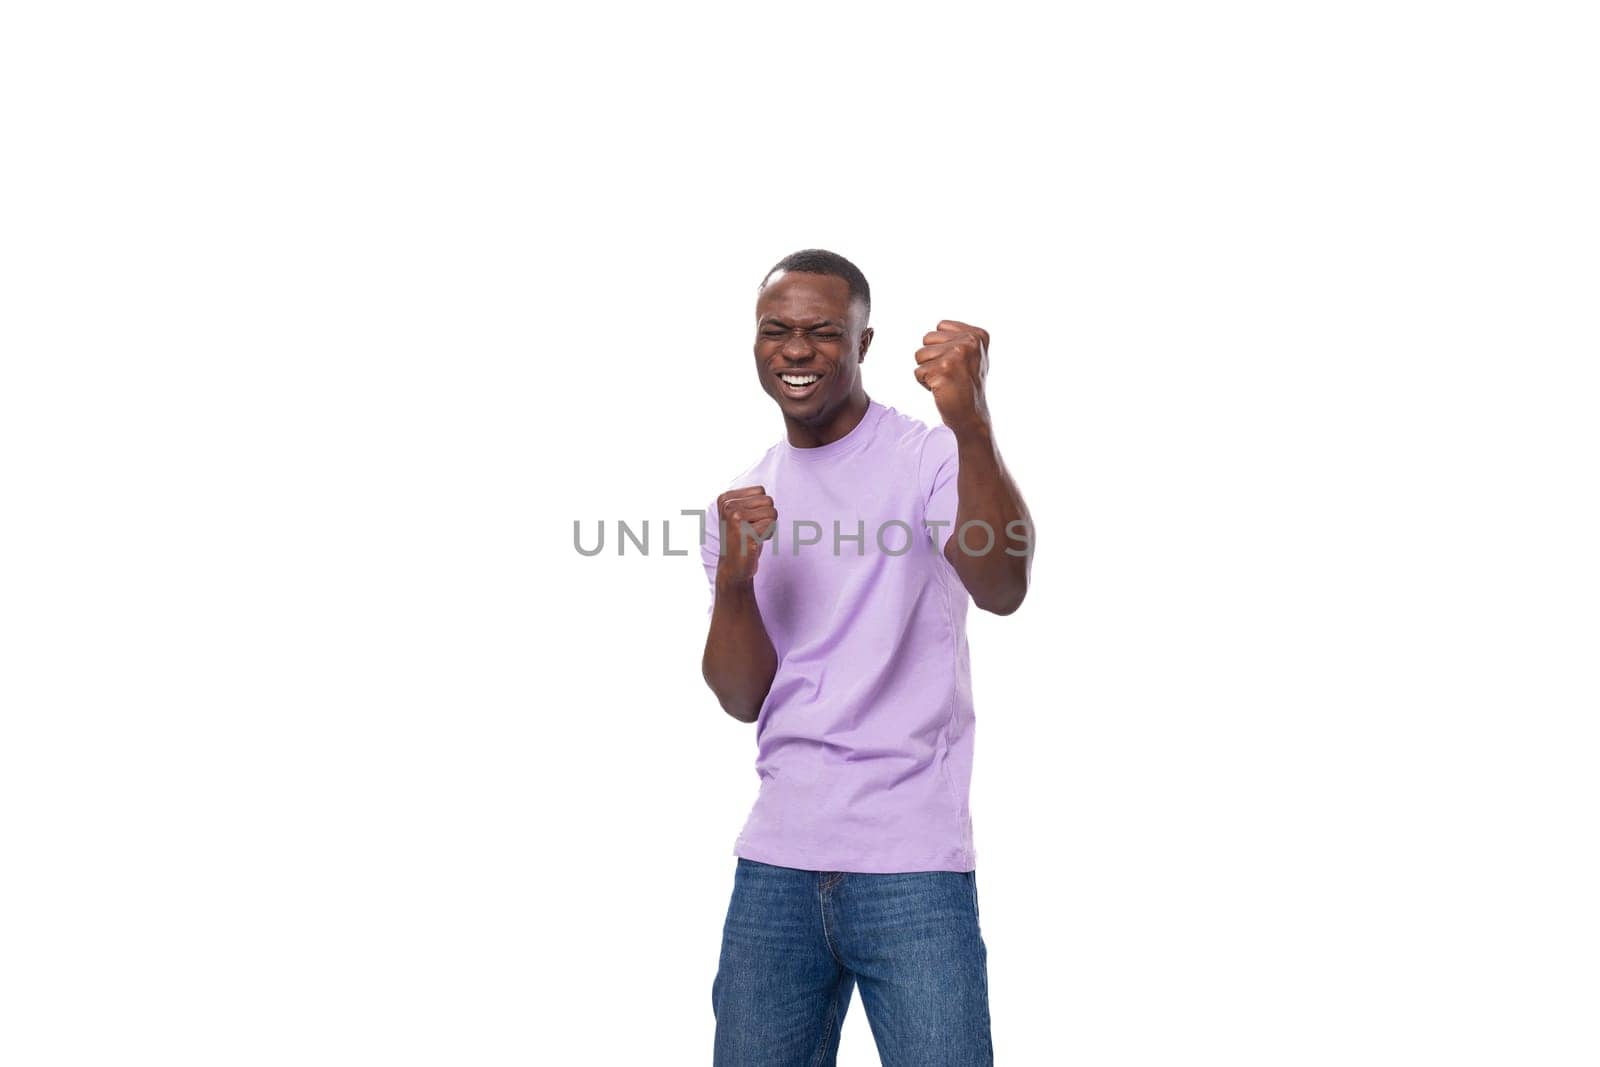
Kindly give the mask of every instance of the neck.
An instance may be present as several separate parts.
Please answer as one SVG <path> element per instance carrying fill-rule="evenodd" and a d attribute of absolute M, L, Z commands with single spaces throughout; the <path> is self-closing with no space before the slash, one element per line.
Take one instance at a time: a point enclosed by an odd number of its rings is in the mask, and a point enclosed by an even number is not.
<path fill-rule="evenodd" d="M 870 399 L 864 391 L 858 389 L 849 396 L 845 403 L 820 422 L 810 423 L 799 421 L 785 414 L 788 442 L 798 448 L 816 447 L 833 443 L 850 433 L 863 419 L 869 407 Z"/>

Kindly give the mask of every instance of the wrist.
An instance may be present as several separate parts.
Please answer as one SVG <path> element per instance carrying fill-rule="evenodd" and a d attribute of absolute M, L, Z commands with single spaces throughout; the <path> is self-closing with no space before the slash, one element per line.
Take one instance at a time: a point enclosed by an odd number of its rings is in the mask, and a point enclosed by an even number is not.
<path fill-rule="evenodd" d="M 981 392 L 953 406 L 954 410 L 941 413 L 947 426 L 954 432 L 958 439 L 982 439 L 992 435 L 992 426 L 986 401 Z"/>
<path fill-rule="evenodd" d="M 715 579 L 715 587 L 717 595 L 739 595 L 753 590 L 754 575 L 744 576 L 725 573 L 720 568 Z"/>
<path fill-rule="evenodd" d="M 986 415 L 974 415 L 973 417 L 947 424 L 952 431 L 959 446 L 965 447 L 969 446 L 990 447 L 993 443 L 993 427 Z"/>

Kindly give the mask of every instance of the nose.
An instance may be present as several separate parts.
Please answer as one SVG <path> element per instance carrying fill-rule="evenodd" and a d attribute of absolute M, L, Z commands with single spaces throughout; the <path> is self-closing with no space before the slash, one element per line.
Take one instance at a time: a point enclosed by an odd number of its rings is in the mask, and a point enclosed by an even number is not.
<path fill-rule="evenodd" d="M 791 333 L 781 349 L 783 357 L 792 361 L 802 361 L 810 357 L 812 353 L 809 343 L 803 335 Z"/>

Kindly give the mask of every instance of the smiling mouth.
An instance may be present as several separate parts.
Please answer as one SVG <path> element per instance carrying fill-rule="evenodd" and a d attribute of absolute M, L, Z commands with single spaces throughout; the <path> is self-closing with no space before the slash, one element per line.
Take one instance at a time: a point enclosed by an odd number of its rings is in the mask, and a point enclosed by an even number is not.
<path fill-rule="evenodd" d="M 807 395 L 814 390 L 822 375 L 813 372 L 799 373 L 780 373 L 776 376 L 782 384 L 782 391 L 787 395 L 793 397 L 799 397 Z"/>

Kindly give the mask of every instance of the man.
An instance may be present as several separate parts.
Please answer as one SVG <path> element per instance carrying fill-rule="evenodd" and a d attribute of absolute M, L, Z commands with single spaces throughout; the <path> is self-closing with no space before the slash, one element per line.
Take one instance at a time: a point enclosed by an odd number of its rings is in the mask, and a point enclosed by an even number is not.
<path fill-rule="evenodd" d="M 759 383 L 781 412 L 786 435 L 718 497 L 706 524 L 701 553 L 713 593 L 703 675 L 728 715 L 756 726 L 759 796 L 737 841 L 734 883 L 713 990 L 716 1064 L 732 1067 L 833 1064 L 852 989 L 858 984 L 883 1064 L 920 1066 L 992 1064 L 985 946 L 979 928 L 969 791 L 974 727 L 965 626 L 967 599 L 1000 616 L 1016 611 L 1027 591 L 1032 555 L 1032 520 L 999 456 L 984 394 L 989 334 L 955 320 L 941 321 L 915 353 L 914 375 L 931 393 L 944 425 L 933 427 L 869 398 L 860 373 L 873 338 L 868 281 L 851 262 L 829 251 L 806 250 L 784 258 L 764 278 L 756 306 L 755 367 Z"/>

